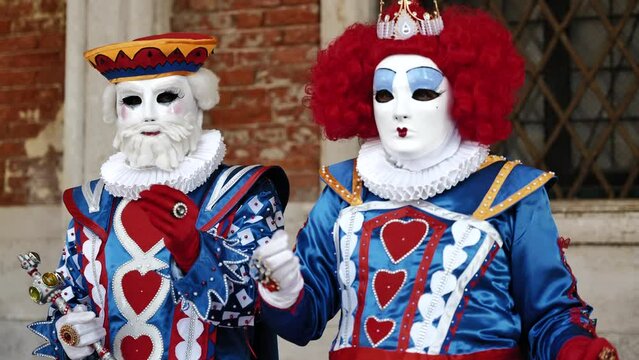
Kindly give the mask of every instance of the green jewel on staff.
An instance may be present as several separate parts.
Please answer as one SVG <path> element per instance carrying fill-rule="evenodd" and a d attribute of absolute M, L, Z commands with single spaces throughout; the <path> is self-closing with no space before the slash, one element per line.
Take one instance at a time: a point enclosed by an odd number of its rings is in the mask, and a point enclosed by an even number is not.
<path fill-rule="evenodd" d="M 41 295 L 39 290 L 35 287 L 31 286 L 29 289 L 29 294 L 31 298 L 34 302 L 39 303 L 40 301 Z"/>

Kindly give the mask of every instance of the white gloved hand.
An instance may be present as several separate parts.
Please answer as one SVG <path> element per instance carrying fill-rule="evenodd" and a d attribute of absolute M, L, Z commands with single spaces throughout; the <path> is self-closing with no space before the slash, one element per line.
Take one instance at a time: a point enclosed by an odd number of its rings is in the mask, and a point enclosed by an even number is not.
<path fill-rule="evenodd" d="M 278 230 L 273 235 L 271 239 L 268 243 L 257 248 L 253 254 L 253 258 L 258 260 L 269 272 L 268 277 L 279 285 L 279 291 L 269 291 L 263 284 L 258 282 L 258 290 L 263 300 L 267 302 L 271 306 L 282 309 L 287 309 L 296 303 L 298 297 L 304 285 L 304 283 L 300 268 L 299 258 L 292 252 L 288 244 L 288 236 L 284 230 Z"/>
<path fill-rule="evenodd" d="M 92 354 L 95 350 L 90 345 L 103 339 L 106 335 L 106 331 L 93 311 L 88 311 L 84 305 L 78 305 L 72 311 L 58 319 L 55 324 L 59 340 L 62 345 L 64 350 L 69 358 L 73 360 L 84 359 Z M 78 342 L 76 346 L 72 346 L 68 344 L 62 339 L 60 334 L 61 328 L 66 325 L 70 325 L 78 335 Z"/>

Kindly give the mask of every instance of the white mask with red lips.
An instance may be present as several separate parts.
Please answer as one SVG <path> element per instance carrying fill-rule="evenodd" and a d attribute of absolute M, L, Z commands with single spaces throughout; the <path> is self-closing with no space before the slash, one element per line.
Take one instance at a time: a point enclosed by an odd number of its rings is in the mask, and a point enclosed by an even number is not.
<path fill-rule="evenodd" d="M 197 103 L 188 80 L 183 76 L 176 75 L 153 79 L 121 82 L 116 85 L 117 131 L 113 146 L 125 154 L 128 164 L 134 168 L 156 167 L 166 171 L 170 171 L 176 169 L 190 151 L 195 150 L 200 137 L 203 114 Z"/>
<path fill-rule="evenodd" d="M 452 96 L 449 83 L 440 69 L 431 59 L 417 55 L 392 55 L 381 61 L 376 67 L 373 86 L 374 94 L 374 113 L 379 139 L 368 139 L 362 144 L 357 160 L 357 170 L 368 190 L 382 198 L 395 201 L 411 201 L 430 198 L 451 188 L 477 170 L 488 155 L 488 148 L 475 142 L 462 140 L 451 115 Z"/>
<path fill-rule="evenodd" d="M 417 55 L 392 55 L 382 60 L 376 67 L 373 88 L 374 97 L 373 102 L 375 121 L 381 142 L 388 159 L 398 167 L 418 171 L 436 164 L 452 155 L 459 147 L 461 140 L 449 110 L 452 99 L 448 81 L 437 65 L 429 58 Z"/>

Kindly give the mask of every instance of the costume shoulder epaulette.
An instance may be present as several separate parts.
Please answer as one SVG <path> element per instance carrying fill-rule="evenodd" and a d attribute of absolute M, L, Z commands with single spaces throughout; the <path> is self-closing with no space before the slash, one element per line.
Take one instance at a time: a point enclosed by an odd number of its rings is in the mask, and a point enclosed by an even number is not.
<path fill-rule="evenodd" d="M 261 178 L 265 177 L 271 179 L 277 193 L 280 202 L 284 209 L 288 201 L 289 191 L 289 184 L 285 173 L 279 166 L 272 166 L 250 165 L 248 166 L 237 165 L 226 167 L 218 173 L 203 202 L 204 206 L 197 221 L 197 226 L 202 231 L 208 231 L 233 209 Z"/>
<path fill-rule="evenodd" d="M 105 209 L 111 209 L 111 205 L 113 200 L 113 196 L 104 196 L 104 183 L 102 179 L 90 181 L 81 186 L 68 189 L 63 193 L 63 201 L 65 206 L 76 222 L 90 229 L 102 239 L 106 239 L 106 230 L 110 217 L 110 211 L 101 211 Z"/>
<path fill-rule="evenodd" d="M 504 158 L 491 156 L 482 166 L 479 171 L 492 165 L 496 166 L 500 166 L 500 168 L 478 207 L 473 213 L 473 217 L 483 220 L 493 217 L 508 209 L 529 195 L 536 191 L 550 182 L 555 176 L 553 172 L 547 172 L 534 168 L 522 165 L 520 161 L 505 161 Z"/>
<path fill-rule="evenodd" d="M 320 170 L 320 177 L 335 193 L 352 206 L 354 206 L 362 204 L 362 194 L 363 186 L 362 181 L 356 169 L 357 162 L 356 159 L 351 159 L 328 166 L 323 166 Z"/>
<path fill-rule="evenodd" d="M 65 192 L 70 194 L 66 196 L 73 196 L 73 201 L 83 212 L 92 213 L 100 211 L 102 195 L 104 188 L 104 181 L 101 179 L 95 179 L 87 182 L 81 186 L 74 187 L 66 190 Z"/>

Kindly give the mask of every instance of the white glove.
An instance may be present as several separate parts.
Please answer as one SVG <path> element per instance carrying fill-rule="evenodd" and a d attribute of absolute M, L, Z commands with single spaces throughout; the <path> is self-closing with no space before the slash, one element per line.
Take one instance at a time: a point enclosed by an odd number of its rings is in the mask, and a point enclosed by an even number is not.
<path fill-rule="evenodd" d="M 304 285 L 303 278 L 300 269 L 300 265 L 298 257 L 293 254 L 288 244 L 288 236 L 286 232 L 282 230 L 278 230 L 273 235 L 271 239 L 268 243 L 257 248 L 253 254 L 253 258 L 258 260 L 264 267 L 270 271 L 268 277 L 279 285 L 279 291 L 270 291 L 260 283 L 258 281 L 258 290 L 263 300 L 272 306 L 281 309 L 287 309 L 296 303 L 298 297 Z"/>
<path fill-rule="evenodd" d="M 78 305 L 72 311 L 58 319 L 55 324 L 59 340 L 68 357 L 72 360 L 84 359 L 92 354 L 95 350 L 90 345 L 103 339 L 106 335 L 106 331 L 93 311 L 88 311 L 84 305 Z M 77 334 L 78 338 L 78 342 L 76 346 L 72 346 L 66 343 L 61 336 L 61 328 L 66 325 L 71 326 Z"/>

